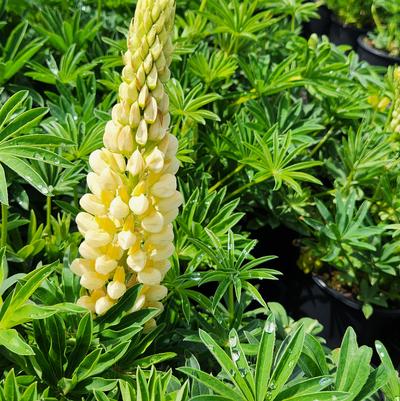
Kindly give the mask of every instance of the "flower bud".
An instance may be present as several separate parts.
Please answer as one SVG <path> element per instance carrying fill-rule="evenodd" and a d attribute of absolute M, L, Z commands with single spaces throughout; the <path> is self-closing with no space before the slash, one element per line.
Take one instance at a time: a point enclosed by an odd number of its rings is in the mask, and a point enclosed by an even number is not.
<path fill-rule="evenodd" d="M 146 300 L 145 295 L 140 295 L 137 299 L 135 303 L 130 311 L 132 313 L 137 311 L 141 309 L 144 305 Z"/>
<path fill-rule="evenodd" d="M 162 152 L 157 148 L 159 147 L 155 147 L 151 153 L 146 158 L 146 167 L 150 170 L 156 173 L 157 173 L 161 172 L 164 166 L 164 156 Z"/>
<path fill-rule="evenodd" d="M 158 108 L 156 99 L 153 97 L 151 97 L 144 111 L 144 119 L 148 124 L 152 124 L 156 121 Z"/>
<path fill-rule="evenodd" d="M 100 298 L 96 301 L 95 308 L 95 310 L 96 314 L 101 315 L 105 314 L 114 304 L 114 302 L 109 296 L 105 296 Z"/>
<path fill-rule="evenodd" d="M 101 273 L 99 274 L 107 275 L 116 269 L 116 268 L 118 264 L 116 260 L 112 259 L 111 259 L 106 255 L 101 255 L 96 259 L 95 264 L 95 268 L 96 272 Z"/>
<path fill-rule="evenodd" d="M 141 145 L 145 145 L 147 142 L 148 136 L 148 132 L 147 125 L 146 121 L 142 119 L 140 122 L 136 132 L 135 139 L 136 137 L 136 142 Z"/>
<path fill-rule="evenodd" d="M 101 197 L 102 190 L 99 181 L 99 177 L 96 173 L 92 172 L 89 172 L 87 176 L 87 185 L 90 191 L 99 198 Z"/>
<path fill-rule="evenodd" d="M 135 83 L 133 82 L 129 83 L 129 84 L 126 82 L 122 82 L 119 87 L 119 96 L 122 101 L 133 102 L 136 100 L 138 95 Z"/>
<path fill-rule="evenodd" d="M 85 235 L 85 240 L 88 245 L 95 248 L 107 245 L 111 242 L 112 238 L 111 238 L 110 234 L 103 230 L 89 230 Z"/>
<path fill-rule="evenodd" d="M 114 121 L 110 120 L 112 121 L 108 121 L 106 125 L 105 130 L 103 137 L 103 141 L 105 146 L 112 151 L 116 151 L 118 149 L 118 145 L 117 138 L 118 140 L 118 135 L 121 129 L 121 125 L 117 124 Z"/>
<path fill-rule="evenodd" d="M 134 245 L 136 241 L 136 237 L 134 233 L 131 231 L 121 231 L 118 235 L 118 243 L 123 250 L 127 250 L 128 249 Z"/>
<path fill-rule="evenodd" d="M 139 150 L 137 149 L 133 152 L 132 156 L 129 159 L 126 167 L 127 171 L 134 176 L 138 175 L 139 174 L 143 171 L 144 167 L 144 161 L 142 156 Z"/>
<path fill-rule="evenodd" d="M 133 128 L 137 128 L 139 125 L 141 118 L 141 114 L 139 105 L 137 101 L 135 101 L 131 106 L 130 110 L 129 119 L 129 125 Z"/>
<path fill-rule="evenodd" d="M 86 271 L 81 277 L 80 281 L 80 285 L 85 288 L 89 290 L 93 290 L 101 288 L 105 283 L 108 277 L 107 275 L 103 275 L 96 272 L 94 272 Z"/>
<path fill-rule="evenodd" d="M 154 212 L 149 215 L 143 218 L 141 225 L 143 229 L 151 233 L 157 233 L 161 231 L 163 227 L 164 223 L 164 219 L 162 214 L 158 212 Z"/>
<path fill-rule="evenodd" d="M 174 208 L 163 214 L 164 218 L 164 224 L 169 224 L 176 219 L 176 218 L 179 214 L 179 210 L 178 208 Z"/>
<path fill-rule="evenodd" d="M 179 146 L 177 138 L 173 135 L 169 134 L 168 137 L 168 146 L 166 151 L 165 154 L 167 158 L 170 158 L 176 155 Z"/>
<path fill-rule="evenodd" d="M 165 213 L 173 209 L 179 208 L 183 202 L 183 197 L 181 193 L 177 191 L 175 191 L 173 195 L 167 198 L 163 198 L 158 201 L 157 204 L 157 208 L 161 213 Z"/>
<path fill-rule="evenodd" d="M 77 305 L 78 305 L 87 309 L 92 312 L 95 312 L 95 300 L 91 299 L 93 298 L 87 295 L 84 295 L 77 300 Z"/>
<path fill-rule="evenodd" d="M 163 173 L 166 174 L 171 174 L 175 175 L 178 171 L 180 167 L 180 163 L 178 159 L 175 157 L 173 157 L 167 161 L 164 166 Z"/>
<path fill-rule="evenodd" d="M 147 85 L 151 91 L 152 90 L 155 89 L 155 88 L 157 84 L 158 74 L 157 69 L 155 65 L 154 64 L 150 72 L 147 77 Z M 155 39 L 158 40 L 158 39 L 159 38 Z M 154 53 L 153 56 L 154 58 Z"/>
<path fill-rule="evenodd" d="M 99 255 L 100 257 L 100 253 L 98 249 L 90 246 L 86 241 L 84 241 L 80 244 L 79 248 L 79 252 L 82 257 L 86 259 L 96 259 Z"/>
<path fill-rule="evenodd" d="M 106 208 L 105 206 L 95 195 L 91 194 L 85 194 L 80 200 L 80 206 L 87 212 L 93 215 L 101 215 L 106 213 Z"/>
<path fill-rule="evenodd" d="M 108 284 L 107 287 L 107 292 L 110 298 L 115 300 L 121 298 L 124 294 L 126 292 L 125 277 L 125 272 L 123 267 L 119 266 L 116 270 L 113 279 L 113 281 Z"/>
<path fill-rule="evenodd" d="M 141 90 L 138 97 L 138 103 L 141 108 L 144 109 L 149 99 L 149 90 L 147 86 L 148 85 L 144 85 Z"/>
<path fill-rule="evenodd" d="M 151 302 L 159 301 L 167 296 L 168 290 L 165 286 L 157 284 L 148 288 L 145 294 L 147 300 Z"/>
<path fill-rule="evenodd" d="M 77 216 L 76 217 L 76 222 L 79 230 L 81 234 L 83 234 L 89 230 L 94 230 L 98 229 L 98 225 L 95 220 L 94 216 L 88 213 L 84 212 L 79 212 Z"/>
<path fill-rule="evenodd" d="M 168 243 L 163 246 L 158 248 L 153 249 L 150 255 L 150 259 L 154 261 L 160 261 L 164 259 L 166 259 L 172 256 L 174 252 L 175 248 L 173 244 L 172 243 Z"/>
<path fill-rule="evenodd" d="M 102 150 L 99 150 L 99 149 L 92 152 L 89 157 L 89 164 L 91 168 L 95 173 L 100 174 L 104 168 L 108 167 L 107 163 L 104 159 Z"/>
<path fill-rule="evenodd" d="M 161 198 L 166 198 L 170 197 L 175 193 L 177 185 L 175 176 L 174 176 L 170 174 L 165 174 L 160 177 L 159 181 L 154 184 L 151 188 L 151 193 L 155 196 Z"/>
<path fill-rule="evenodd" d="M 74 259 L 70 266 L 70 270 L 75 274 L 79 276 L 81 276 L 86 273 L 84 272 L 91 271 L 93 263 L 91 261 L 80 258 Z"/>
<path fill-rule="evenodd" d="M 137 275 L 138 282 L 149 285 L 155 285 L 160 283 L 161 279 L 161 272 L 154 268 L 148 267 L 138 272 Z"/>
<path fill-rule="evenodd" d="M 124 66 L 124 67 L 122 70 L 122 76 L 123 80 L 130 83 L 131 82 L 135 81 L 136 76 L 134 71 L 132 65 L 128 64 Z"/>
<path fill-rule="evenodd" d="M 112 216 L 119 220 L 124 219 L 129 213 L 129 209 L 128 205 L 124 202 L 122 200 L 120 196 L 117 196 L 117 197 L 113 199 L 110 205 L 109 211 Z"/>
<path fill-rule="evenodd" d="M 128 266 L 134 271 L 137 272 L 143 270 L 147 262 L 147 257 L 146 253 L 141 250 L 139 250 L 134 253 L 133 254 L 128 256 L 127 261 Z"/>
<path fill-rule="evenodd" d="M 129 202 L 129 206 L 133 213 L 137 215 L 141 215 L 145 213 L 148 209 L 149 205 L 149 201 L 145 195 L 143 194 L 142 194 L 138 196 L 132 196 Z"/>
<path fill-rule="evenodd" d="M 130 126 L 126 124 L 121 130 L 118 135 L 118 150 L 123 153 L 130 153 L 134 150 L 134 145 L 133 138 Z"/>
<path fill-rule="evenodd" d="M 173 229 L 171 224 L 167 224 L 163 229 L 163 230 L 158 233 L 156 233 L 149 235 L 147 240 L 146 243 L 148 242 L 154 245 L 158 245 L 158 244 L 162 245 L 173 241 L 174 237 Z"/>

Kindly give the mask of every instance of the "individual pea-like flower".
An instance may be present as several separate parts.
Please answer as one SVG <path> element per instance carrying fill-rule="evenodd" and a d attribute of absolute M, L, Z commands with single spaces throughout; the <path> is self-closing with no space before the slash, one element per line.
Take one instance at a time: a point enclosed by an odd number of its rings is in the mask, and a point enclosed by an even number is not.
<path fill-rule="evenodd" d="M 175 0 L 139 0 L 129 31 L 127 43 L 128 49 L 123 57 L 122 83 L 119 88 L 119 101 L 112 109 L 112 119 L 106 124 L 103 140 L 104 148 L 96 150 L 89 157 L 90 172 L 87 177 L 87 184 L 90 192 L 81 198 L 80 205 L 84 211 L 79 213 L 76 219 L 78 228 L 84 239 L 79 247 L 80 257 L 71 263 L 71 270 L 80 277 L 80 282 L 86 293 L 77 302 L 99 316 L 104 314 L 122 297 L 128 288 L 138 283 L 144 284 L 132 312 L 145 307 L 154 307 L 162 311 L 161 300 L 167 295 L 167 289 L 161 283 L 170 266 L 168 259 L 174 252 L 172 223 L 182 202 L 182 196 L 177 190 L 176 173 L 180 165 L 176 157 L 178 145 L 177 139 L 168 132 L 170 117 L 168 110 L 169 102 L 164 86 L 170 76 L 169 67 L 172 55 L 171 35 L 175 10 Z M 156 322 L 150 321 L 147 326 L 152 327 Z"/>
<path fill-rule="evenodd" d="M 400 133 L 400 67 L 396 67 L 393 73 L 394 89 L 395 87 L 394 95 L 392 113 L 392 117 L 390 127 L 393 132 Z"/>

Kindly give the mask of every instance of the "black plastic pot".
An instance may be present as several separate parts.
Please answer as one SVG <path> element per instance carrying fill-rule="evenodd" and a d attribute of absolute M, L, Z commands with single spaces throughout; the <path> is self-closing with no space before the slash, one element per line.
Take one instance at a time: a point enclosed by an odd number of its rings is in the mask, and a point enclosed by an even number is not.
<path fill-rule="evenodd" d="M 373 65 L 380 66 L 388 67 L 388 66 L 396 64 L 400 64 L 400 57 L 391 56 L 387 53 L 381 50 L 376 49 L 373 47 L 365 40 L 367 38 L 364 36 L 359 36 L 357 39 L 358 48 L 357 46 L 357 52 L 361 60 L 364 60 Z"/>
<path fill-rule="evenodd" d="M 325 6 L 322 6 L 318 8 L 319 19 L 313 19 L 308 22 L 304 24 L 304 32 L 306 37 L 308 37 L 314 33 L 320 36 L 323 35 L 328 35 L 330 27 L 331 20 L 330 16 L 331 14 L 330 10 Z"/>
<path fill-rule="evenodd" d="M 299 310 L 300 315 L 306 315 L 319 320 L 324 327 L 322 335 L 326 340 L 329 347 L 334 348 L 340 346 L 344 333 L 349 325 L 356 331 L 359 343 L 373 347 L 375 339 L 383 342 L 387 348 L 396 365 L 400 364 L 400 337 L 397 330 L 393 329 L 400 326 L 400 310 L 393 310 L 375 307 L 374 312 L 370 318 L 366 319 L 361 310 L 362 304 L 354 299 L 350 299 L 337 291 L 328 287 L 324 281 L 318 276 L 313 276 L 307 287 L 304 287 L 299 300 L 300 305 Z M 375 355 L 374 362 L 379 363 L 377 356 Z"/>
<path fill-rule="evenodd" d="M 341 45 L 345 44 L 351 46 L 355 51 L 357 47 L 357 39 L 360 35 L 364 35 L 366 32 L 366 30 L 362 30 L 350 25 L 344 25 L 338 20 L 336 16 L 331 15 L 331 20 L 329 33 L 329 37 L 331 41 L 337 45 Z"/>

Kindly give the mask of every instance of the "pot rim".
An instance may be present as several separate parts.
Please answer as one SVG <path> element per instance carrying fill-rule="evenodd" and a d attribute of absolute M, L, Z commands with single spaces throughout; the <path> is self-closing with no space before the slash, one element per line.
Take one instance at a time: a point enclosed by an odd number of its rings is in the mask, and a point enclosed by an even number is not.
<path fill-rule="evenodd" d="M 367 37 L 366 35 L 361 35 L 357 38 L 357 42 L 360 47 L 364 50 L 374 55 L 375 56 L 382 58 L 385 60 L 393 62 L 400 63 L 400 57 L 396 56 L 392 56 L 385 51 L 377 49 L 371 46 L 367 43 L 366 44 L 365 40 Z"/>
<path fill-rule="evenodd" d="M 316 274 L 312 274 L 312 278 L 316 285 L 324 292 L 338 301 L 344 304 L 353 309 L 362 311 L 362 303 L 354 298 L 348 298 L 338 291 L 328 286 L 326 282 L 322 278 L 322 277 Z M 374 314 L 376 313 L 379 315 L 387 317 L 400 317 L 400 308 L 396 309 L 382 308 L 384 307 L 374 306 Z"/>

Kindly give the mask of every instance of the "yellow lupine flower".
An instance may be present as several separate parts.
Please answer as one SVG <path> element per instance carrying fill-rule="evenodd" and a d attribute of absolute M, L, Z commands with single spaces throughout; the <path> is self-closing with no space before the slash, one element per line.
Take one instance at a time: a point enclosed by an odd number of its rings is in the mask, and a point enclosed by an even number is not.
<path fill-rule="evenodd" d="M 128 49 L 123 57 L 122 82 L 118 91 L 119 101 L 113 108 L 111 114 L 112 119 L 106 124 L 103 138 L 104 148 L 96 150 L 89 157 L 90 172 L 86 178 L 90 192 L 81 198 L 80 205 L 84 211 L 78 214 L 76 221 L 84 240 L 79 247 L 80 257 L 72 263 L 71 270 L 81 278 L 81 284 L 87 291 L 77 302 L 100 316 L 113 306 L 128 288 L 138 283 L 143 283 L 142 291 L 133 307 L 132 312 L 148 306 L 155 307 L 162 311 L 163 306 L 160 302 L 167 294 L 167 289 L 161 283 L 170 266 L 168 259 L 174 252 L 172 223 L 182 202 L 182 196 L 177 190 L 176 173 L 180 164 L 175 156 L 178 148 L 177 138 L 168 133 L 170 118 L 168 110 L 169 100 L 163 84 L 170 78 L 169 66 L 172 56 L 172 32 L 175 9 L 175 0 L 139 0 L 130 27 L 127 42 Z"/>

